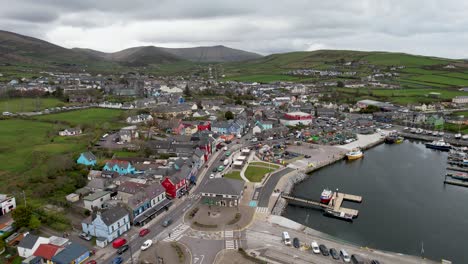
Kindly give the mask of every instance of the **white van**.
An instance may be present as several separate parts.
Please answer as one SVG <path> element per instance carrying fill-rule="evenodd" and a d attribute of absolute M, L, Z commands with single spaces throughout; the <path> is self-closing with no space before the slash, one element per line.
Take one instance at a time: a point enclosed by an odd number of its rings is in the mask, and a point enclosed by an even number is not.
<path fill-rule="evenodd" d="M 288 232 L 283 232 L 282 235 L 282 239 L 285 244 L 285 245 L 290 246 L 291 246 L 291 240 Z"/>

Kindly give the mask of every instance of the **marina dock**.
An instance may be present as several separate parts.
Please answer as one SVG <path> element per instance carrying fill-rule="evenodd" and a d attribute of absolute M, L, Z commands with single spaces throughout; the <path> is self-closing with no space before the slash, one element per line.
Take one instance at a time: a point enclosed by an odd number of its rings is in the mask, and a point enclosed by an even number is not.
<path fill-rule="evenodd" d="M 359 202 L 358 203 L 362 202 L 362 197 L 360 196 L 342 193 L 338 192 L 334 192 L 332 198 L 328 204 L 324 204 L 319 202 L 301 198 L 290 196 L 291 195 L 282 194 L 281 197 L 291 202 L 295 202 L 299 203 L 303 205 L 307 205 L 319 207 L 325 210 L 326 213 L 339 218 L 348 219 L 352 219 L 358 217 L 359 211 L 354 209 L 346 208 L 342 207 L 342 203 L 345 201 Z"/>
<path fill-rule="evenodd" d="M 447 170 L 457 171 L 464 172 L 468 172 L 468 168 L 456 167 L 449 166 L 451 167 L 447 167 Z"/>
<path fill-rule="evenodd" d="M 467 187 L 468 187 L 468 183 L 458 181 L 450 180 L 444 180 L 444 184 L 449 184 L 458 186 Z"/>

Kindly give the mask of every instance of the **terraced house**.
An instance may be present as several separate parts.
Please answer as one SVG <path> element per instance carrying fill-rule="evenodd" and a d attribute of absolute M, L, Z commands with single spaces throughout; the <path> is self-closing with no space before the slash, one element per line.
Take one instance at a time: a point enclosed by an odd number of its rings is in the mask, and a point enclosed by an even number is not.
<path fill-rule="evenodd" d="M 82 152 L 77 160 L 77 164 L 82 164 L 88 166 L 92 166 L 96 165 L 97 160 L 95 155 L 93 153 L 89 152 L 84 152 L 83 154 Z"/>
<path fill-rule="evenodd" d="M 146 187 L 143 191 L 136 193 L 128 199 L 127 208 L 130 212 L 130 217 L 133 225 L 143 225 L 155 217 L 160 213 L 167 209 L 172 204 L 172 200 L 166 199 L 166 192 L 164 188 L 158 183 L 156 183 Z"/>
<path fill-rule="evenodd" d="M 87 234 L 96 237 L 96 245 L 101 247 L 105 247 L 108 243 L 112 241 L 126 232 L 130 229 L 130 218 L 127 210 L 122 207 L 117 206 L 117 207 L 110 208 L 104 211 L 97 211 L 93 212 L 91 216 L 86 219 L 82 222 L 82 231 Z"/>
<path fill-rule="evenodd" d="M 134 174 L 136 170 L 133 166 L 129 161 L 125 161 L 113 159 L 106 162 L 105 167 L 104 165 L 103 170 L 108 171 L 112 171 L 116 172 L 120 175 Z"/>

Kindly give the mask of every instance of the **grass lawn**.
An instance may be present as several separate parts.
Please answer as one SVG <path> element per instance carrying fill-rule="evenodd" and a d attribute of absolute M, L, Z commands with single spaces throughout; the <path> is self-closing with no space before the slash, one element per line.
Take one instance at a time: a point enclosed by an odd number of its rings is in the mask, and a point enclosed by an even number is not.
<path fill-rule="evenodd" d="M 260 182 L 267 173 L 275 171 L 277 169 L 270 169 L 256 166 L 250 165 L 249 165 L 246 170 L 245 173 L 246 178 L 250 180 L 252 182 Z"/>
<path fill-rule="evenodd" d="M 243 180 L 240 175 L 240 171 L 231 171 L 230 173 L 224 174 L 225 179 L 226 178 L 229 178 L 243 181 Z"/>
<path fill-rule="evenodd" d="M 279 81 L 299 81 L 303 79 L 305 79 L 304 78 L 283 74 L 254 74 L 252 75 L 245 75 L 229 77 L 225 78 L 225 80 L 230 80 L 244 82 L 258 82 L 267 83 Z"/>
<path fill-rule="evenodd" d="M 56 98 L 16 98 L 12 99 L 8 99 L 0 100 L 0 112 L 10 112 L 14 113 L 19 112 L 29 112 L 42 110 L 48 108 L 56 107 L 60 107 L 68 105 L 68 103 L 62 101 Z"/>
<path fill-rule="evenodd" d="M 43 115 L 34 117 L 39 120 L 50 121 L 55 121 L 67 123 L 73 126 L 81 125 L 94 126 L 98 126 L 107 124 L 108 128 L 115 128 L 123 125 L 118 124 L 120 118 L 124 111 L 120 110 L 113 109 L 95 108 L 86 109 L 66 112 L 54 114 Z"/>
<path fill-rule="evenodd" d="M 140 153 L 136 152 L 127 151 L 123 150 L 118 150 L 120 151 L 115 151 L 113 152 L 116 157 L 136 157 L 140 155 Z"/>
<path fill-rule="evenodd" d="M 280 166 L 276 164 L 264 162 L 253 161 L 255 162 L 250 162 L 249 165 L 260 166 L 270 167 L 271 168 L 276 169 L 280 168 Z"/>

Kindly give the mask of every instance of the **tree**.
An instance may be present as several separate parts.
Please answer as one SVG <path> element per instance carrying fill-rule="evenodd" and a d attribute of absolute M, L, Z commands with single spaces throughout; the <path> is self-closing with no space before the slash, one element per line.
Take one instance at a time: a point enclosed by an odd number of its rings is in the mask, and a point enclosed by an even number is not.
<path fill-rule="evenodd" d="M 242 100 L 240 99 L 236 99 L 235 104 L 238 105 L 242 105 Z"/>
<path fill-rule="evenodd" d="M 187 83 L 184 90 L 184 95 L 188 97 L 192 96 L 191 95 L 191 92 L 189 87 Z"/>
<path fill-rule="evenodd" d="M 344 83 L 342 81 L 338 81 L 337 83 L 337 87 L 343 88 L 344 87 Z"/>
<path fill-rule="evenodd" d="M 18 206 L 12 213 L 12 219 L 13 217 L 15 227 L 19 228 L 24 227 L 28 227 L 29 225 L 32 214 L 32 211 L 30 207 L 24 206 Z"/>
<path fill-rule="evenodd" d="M 234 118 L 234 114 L 230 111 L 225 112 L 225 115 L 224 115 L 227 120 L 235 119 Z"/>
<path fill-rule="evenodd" d="M 41 226 L 41 222 L 36 216 L 32 215 L 30 218 L 29 223 L 29 228 L 32 230 L 36 230 L 40 228 Z"/>

